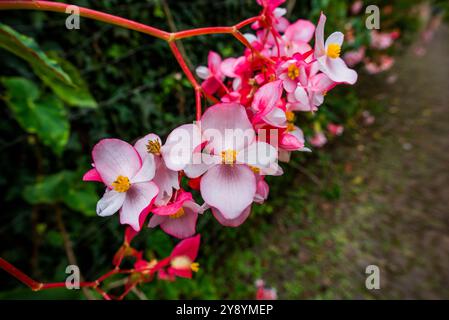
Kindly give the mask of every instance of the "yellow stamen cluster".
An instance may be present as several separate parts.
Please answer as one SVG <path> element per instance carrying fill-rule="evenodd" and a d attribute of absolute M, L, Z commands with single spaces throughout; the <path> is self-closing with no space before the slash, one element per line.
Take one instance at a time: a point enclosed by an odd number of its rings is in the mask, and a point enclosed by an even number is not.
<path fill-rule="evenodd" d="M 295 131 L 296 128 L 295 127 L 294 123 L 289 122 L 287 125 L 287 129 L 285 129 L 289 132 Z"/>
<path fill-rule="evenodd" d="M 299 75 L 299 68 L 295 65 L 297 64 L 292 63 L 292 64 L 288 66 L 288 70 L 287 74 L 288 76 L 291 80 L 295 80 Z"/>
<path fill-rule="evenodd" d="M 173 219 L 177 219 L 185 215 L 185 212 L 183 208 L 182 207 L 174 214 L 169 216 L 169 218 Z"/>
<path fill-rule="evenodd" d="M 296 117 L 294 113 L 291 111 L 287 111 L 286 114 L 286 118 L 288 122 L 294 122 Z"/>
<path fill-rule="evenodd" d="M 199 270 L 199 263 L 197 262 L 193 262 L 190 266 L 191 270 L 194 272 L 198 272 Z"/>
<path fill-rule="evenodd" d="M 235 165 L 237 152 L 234 150 L 230 149 L 221 152 L 222 162 L 224 164 L 233 165 L 234 163 Z"/>
<path fill-rule="evenodd" d="M 118 192 L 127 192 L 131 185 L 128 177 L 122 176 L 120 174 L 112 184 L 113 189 Z"/>
<path fill-rule="evenodd" d="M 153 140 L 150 140 L 146 146 L 147 148 L 147 152 L 156 155 L 160 155 L 161 144 L 160 143 L 157 139 Z"/>
<path fill-rule="evenodd" d="M 330 43 L 327 50 L 327 56 L 333 59 L 339 58 L 341 53 L 341 47 L 340 45 L 335 43 Z"/>
<path fill-rule="evenodd" d="M 294 123 L 296 117 L 294 113 L 290 111 L 287 111 L 286 113 L 287 125 L 286 131 L 291 132 L 295 130 L 296 129 Z"/>
<path fill-rule="evenodd" d="M 260 172 L 260 168 L 255 167 L 253 166 L 249 166 L 252 171 L 257 174 L 261 173 Z"/>

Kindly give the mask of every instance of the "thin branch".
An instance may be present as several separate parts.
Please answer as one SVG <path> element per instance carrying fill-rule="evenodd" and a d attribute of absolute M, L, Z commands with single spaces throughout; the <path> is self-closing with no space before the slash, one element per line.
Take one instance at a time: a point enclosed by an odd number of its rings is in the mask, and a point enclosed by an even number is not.
<path fill-rule="evenodd" d="M 76 257 L 74 253 L 72 243 L 69 235 L 67 231 L 63 220 L 61 207 L 59 205 L 55 205 L 56 220 L 58 228 L 62 236 L 65 250 L 69 264 L 74 265 L 78 265 Z M 82 287 L 82 291 L 88 300 L 96 300 L 95 298 L 89 291 L 86 287 Z M 80 278 L 81 282 L 84 282 L 84 277 L 80 273 Z"/>

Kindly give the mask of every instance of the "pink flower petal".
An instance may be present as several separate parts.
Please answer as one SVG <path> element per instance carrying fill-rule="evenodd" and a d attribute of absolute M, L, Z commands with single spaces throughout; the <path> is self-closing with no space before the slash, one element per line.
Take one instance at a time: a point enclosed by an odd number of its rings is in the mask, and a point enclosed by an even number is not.
<path fill-rule="evenodd" d="M 152 209 L 152 212 L 156 215 L 162 215 L 166 216 L 168 215 L 172 215 L 179 211 L 180 208 L 183 207 L 184 203 L 188 201 L 192 201 L 192 197 L 191 193 L 187 192 L 185 192 L 181 190 L 180 193 L 174 202 L 167 205 L 155 208 Z"/>
<path fill-rule="evenodd" d="M 358 74 L 353 70 L 348 68 L 342 58 L 338 58 L 336 59 L 326 58 L 326 62 L 321 66 L 324 73 L 332 80 L 339 83 L 347 83 L 352 85 L 357 82 Z"/>
<path fill-rule="evenodd" d="M 195 69 L 197 70 L 195 70 L 198 77 L 204 80 L 211 76 L 210 72 L 208 68 L 204 66 L 200 66 Z"/>
<path fill-rule="evenodd" d="M 166 166 L 171 170 L 175 171 L 179 171 L 184 169 L 186 165 L 191 164 L 193 152 L 202 142 L 201 133 L 199 127 L 193 124 L 186 124 L 188 125 L 183 125 L 173 130 L 167 138 L 165 145 L 160 149 Z"/>
<path fill-rule="evenodd" d="M 235 58 L 228 58 L 224 60 L 223 61 L 221 65 L 221 70 L 224 75 L 231 78 L 235 78 L 237 76 L 235 73 L 235 66 L 237 59 Z"/>
<path fill-rule="evenodd" d="M 315 56 L 317 59 L 322 56 L 326 54 L 325 49 L 324 35 L 324 31 L 326 20 L 326 16 L 322 13 L 321 12 L 320 18 L 318 24 L 316 28 L 315 37 Z"/>
<path fill-rule="evenodd" d="M 94 168 L 91 169 L 85 173 L 83 177 L 83 181 L 88 181 L 103 182 L 103 181 L 100 175 L 96 169 Z"/>
<path fill-rule="evenodd" d="M 173 218 L 167 217 L 160 225 L 161 229 L 168 234 L 172 236 L 177 238 L 182 239 L 190 237 L 194 235 L 196 231 L 196 226 L 198 215 L 198 211 L 193 210 L 189 207 L 185 207 L 184 212 L 185 214 L 181 217 L 177 218 Z"/>
<path fill-rule="evenodd" d="M 173 189 L 179 189 L 179 185 L 178 172 L 170 170 L 166 166 L 164 161 L 162 157 L 156 157 L 156 173 L 152 181 L 158 186 L 159 190 L 158 195 L 154 203 L 159 206 L 167 203 L 171 198 L 173 193 Z"/>
<path fill-rule="evenodd" d="M 264 180 L 262 176 L 258 176 L 257 179 L 257 190 L 254 198 L 254 202 L 261 204 L 265 202 L 265 201 L 268 197 L 269 191 L 269 187 L 265 180 Z"/>
<path fill-rule="evenodd" d="M 289 40 L 290 41 L 297 42 L 301 41 L 302 42 L 309 43 L 312 38 L 314 34 L 315 30 L 315 25 L 311 22 L 307 20 L 300 20 L 302 19 L 298 20 L 287 28 L 284 34 L 285 38 Z"/>
<path fill-rule="evenodd" d="M 256 190 L 256 182 L 255 175 L 251 169 L 244 165 L 217 165 L 213 167 L 202 177 L 200 186 L 201 194 L 207 204 L 218 209 L 226 219 L 233 219 L 238 217 L 253 201 Z"/>
<path fill-rule="evenodd" d="M 120 212 L 120 220 L 121 224 L 127 224 L 131 226 L 134 230 L 139 231 L 140 227 L 139 219 L 140 215 L 148 213 L 153 200 L 157 196 L 158 192 L 158 187 L 152 182 L 145 182 L 141 183 L 132 185 L 130 189 L 126 193 L 126 198 L 123 204 L 122 208 Z"/>
<path fill-rule="evenodd" d="M 126 197 L 126 193 L 122 193 L 112 190 L 107 189 L 102 198 L 98 201 L 96 211 L 98 215 L 103 217 L 112 215 L 119 210 L 122 206 L 124 202 Z"/>
<path fill-rule="evenodd" d="M 136 183 L 151 181 L 155 175 L 156 166 L 154 157 L 152 154 L 148 154 L 144 159 L 141 168 L 131 180 L 131 183 L 135 184 Z"/>
<path fill-rule="evenodd" d="M 255 138 L 255 132 L 249 120 L 245 109 L 242 105 L 235 103 L 221 103 L 208 108 L 201 118 L 201 126 L 204 139 L 209 142 L 206 148 L 209 150 L 214 150 L 215 154 L 219 154 L 222 150 L 240 150 L 252 142 Z"/>
<path fill-rule="evenodd" d="M 215 94 L 217 91 L 221 86 L 221 81 L 216 78 L 215 76 L 212 76 L 208 78 L 201 84 L 202 89 L 208 94 L 211 95 Z"/>
<path fill-rule="evenodd" d="M 222 60 L 219 54 L 213 51 L 210 51 L 208 55 L 208 67 L 212 75 L 218 75 L 221 73 L 220 68 L 220 67 Z"/>
<path fill-rule="evenodd" d="M 340 46 L 341 47 L 343 43 L 344 39 L 344 34 L 340 32 L 334 32 L 328 37 L 325 43 L 325 48 L 329 48 L 327 47 L 331 44 L 336 44 Z"/>
<path fill-rule="evenodd" d="M 107 186 L 111 187 L 113 183 L 119 175 L 127 177 L 130 179 L 134 177 L 141 167 L 141 160 L 136 150 L 128 143 L 117 139 L 103 139 L 94 146 L 92 153 L 93 160 L 96 168 L 102 179 Z"/>
<path fill-rule="evenodd" d="M 237 154 L 236 161 L 237 159 L 237 163 L 246 164 L 259 168 L 268 168 L 273 163 L 277 160 L 277 156 L 278 152 L 273 146 L 267 143 L 258 141 L 253 143 L 243 150 Z"/>
<path fill-rule="evenodd" d="M 249 216 L 251 212 L 251 205 L 244 209 L 241 213 L 241 214 L 236 217 L 232 219 L 228 219 L 218 210 L 214 208 L 211 209 L 214 216 L 217 220 L 218 222 L 224 226 L 231 227 L 237 227 L 241 225 Z"/>
<path fill-rule="evenodd" d="M 266 114 L 275 108 L 279 101 L 281 97 L 282 93 L 282 81 L 278 80 L 279 81 L 274 81 L 267 84 L 258 89 L 254 96 L 254 98 L 251 106 L 252 106 L 253 110 Z"/>
<path fill-rule="evenodd" d="M 187 256 L 192 262 L 195 261 L 197 256 L 200 242 L 200 235 L 197 235 L 197 236 L 186 239 L 185 239 L 176 245 L 171 254 L 170 257 L 173 258 L 181 256 Z"/>

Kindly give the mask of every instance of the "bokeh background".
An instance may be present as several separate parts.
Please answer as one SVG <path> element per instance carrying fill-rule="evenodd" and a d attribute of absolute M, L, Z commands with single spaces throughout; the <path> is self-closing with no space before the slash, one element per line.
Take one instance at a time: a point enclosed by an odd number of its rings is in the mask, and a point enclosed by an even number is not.
<path fill-rule="evenodd" d="M 399 32 L 400 36 L 390 47 L 381 50 L 371 47 L 371 32 L 365 28 L 365 14 L 351 12 L 353 2 L 340 0 L 286 0 L 290 22 L 302 17 L 316 23 L 321 10 L 328 16 L 327 30 L 342 30 L 351 40 L 343 50 L 348 52 L 366 46 L 366 59 L 357 66 L 361 81 L 355 86 L 334 89 L 316 115 L 304 114 L 298 121 L 309 138 L 317 131 L 326 132 L 328 144 L 310 154 L 296 154 L 290 163 L 283 165 L 285 176 L 269 179 L 270 197 L 264 205 L 254 207 L 251 217 L 239 229 L 223 228 L 209 213 L 200 218 L 197 230 L 202 236 L 199 260 L 201 268 L 192 280 L 156 281 L 139 288 L 150 299 L 179 299 L 255 298 L 255 279 L 262 279 L 284 299 L 411 298 L 449 298 L 449 278 L 448 145 L 449 31 L 444 23 L 447 1 L 363 1 L 381 7 L 381 32 Z M 64 14 L 28 11 L 0 11 L 0 111 L 1 115 L 0 138 L 0 255 L 39 281 L 63 281 L 66 266 L 75 259 L 85 279 L 94 279 L 110 268 L 113 255 L 122 242 L 123 230 L 116 216 L 101 218 L 95 215 L 95 204 L 102 192 L 102 186 L 81 182 L 82 175 L 90 166 L 90 150 L 97 141 L 106 137 L 117 137 L 130 142 L 152 131 L 163 136 L 179 125 L 193 120 L 194 108 L 193 91 L 164 42 L 142 34 L 82 18 L 80 30 L 66 30 Z M 73 0 L 74 4 L 104 11 L 172 31 L 204 26 L 231 25 L 259 13 L 260 9 L 254 0 L 187 1 Z M 69 88 L 45 77 L 22 58 L 2 48 L 7 26 L 30 38 L 21 38 L 26 45 L 36 45 L 76 80 L 77 88 Z M 181 48 L 187 55 L 190 68 L 206 63 L 208 51 L 213 49 L 225 57 L 241 55 L 242 46 L 226 34 L 184 40 Z M 58 289 L 35 293 L 0 270 L 0 299 L 85 299 L 83 292 Z M 176 241 L 159 230 L 143 230 L 133 243 L 149 257 L 168 256 Z M 381 272 L 381 290 L 369 291 L 365 288 L 365 267 L 371 264 L 379 265 Z M 366 64 L 382 61 L 385 56 L 394 58 L 395 64 L 383 72 L 373 71 Z M 329 123 L 343 124 L 345 129 L 343 136 L 333 137 L 325 131 Z M 33 101 L 34 108 L 27 107 L 27 101 Z M 106 285 L 115 286 L 119 278 Z M 131 293 L 129 299 L 139 298 Z"/>

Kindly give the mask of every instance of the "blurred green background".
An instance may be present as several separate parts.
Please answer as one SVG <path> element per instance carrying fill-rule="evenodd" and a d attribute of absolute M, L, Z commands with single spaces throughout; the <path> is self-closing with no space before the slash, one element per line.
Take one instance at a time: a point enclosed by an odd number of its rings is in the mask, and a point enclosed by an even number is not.
<path fill-rule="evenodd" d="M 50 75 L 48 71 L 27 62 L 25 57 L 0 49 L 0 109 L 2 121 L 0 128 L 0 204 L 0 256 L 42 281 L 62 281 L 65 277 L 65 269 L 68 264 L 62 230 L 69 235 L 82 275 L 87 279 L 94 279 L 110 268 L 112 257 L 122 242 L 124 228 L 119 225 L 117 216 L 102 218 L 95 216 L 95 204 L 103 190 L 101 186 L 81 182 L 82 175 L 90 166 L 90 150 L 97 141 L 106 137 L 117 137 L 130 142 L 152 131 L 163 136 L 179 125 L 193 120 L 194 109 L 193 91 L 171 54 L 166 43 L 139 33 L 81 18 L 81 30 L 66 30 L 64 14 L 28 11 L 0 11 L 0 42 L 7 42 L 14 35 L 29 47 L 37 46 L 48 56 L 47 68 L 53 68 L 53 73 L 68 74 L 75 84 L 70 86 Z M 203 235 L 199 260 L 202 270 L 191 280 L 179 280 L 173 283 L 156 281 L 140 288 L 148 298 L 253 298 L 255 294 L 254 280 L 266 276 L 267 268 L 291 273 L 288 258 L 270 260 L 279 255 L 278 248 L 259 246 L 269 233 L 279 232 L 274 223 L 274 216 L 284 214 L 289 223 L 301 226 L 291 238 L 299 246 L 284 254 L 297 257 L 299 247 L 306 246 L 315 258 L 294 270 L 297 279 L 278 290 L 282 298 L 335 298 L 355 297 L 341 285 L 338 290 L 312 280 L 325 273 L 321 261 L 340 261 L 342 253 L 338 248 L 338 241 L 349 241 L 321 228 L 322 216 L 315 216 L 318 206 L 325 202 L 331 204 L 342 196 L 344 183 L 337 179 L 316 183 L 320 176 L 334 176 L 334 169 L 344 173 L 343 163 L 334 164 L 339 144 L 355 148 L 353 136 L 359 134 L 362 111 L 370 110 L 374 115 L 382 113 L 382 105 L 366 93 L 373 82 L 363 81 L 356 87 L 339 87 L 328 96 L 325 104 L 315 116 L 305 114 L 298 121 L 308 136 L 318 124 L 324 128 L 330 122 L 345 124 L 346 135 L 325 150 L 308 155 L 295 155 L 291 163 L 284 166 L 285 176 L 269 179 L 271 190 L 269 200 L 262 206 L 256 206 L 247 222 L 237 229 L 223 228 L 209 213 L 199 219 L 197 231 Z M 71 3 L 125 17 L 166 30 L 174 27 L 178 30 L 204 26 L 231 25 L 259 13 L 260 9 L 254 0 L 180 1 L 83 0 Z M 305 17 L 315 23 L 322 9 L 328 17 L 327 30 L 346 30 L 349 22 L 355 31 L 355 41 L 344 50 L 354 49 L 369 44 L 369 33 L 364 26 L 364 15 L 350 15 L 350 1 L 334 0 L 287 0 L 286 5 L 290 21 Z M 394 1 L 369 1 L 382 7 L 392 6 L 394 11 L 382 15 L 382 27 L 388 30 L 399 29 L 402 35 L 400 40 L 387 54 L 401 55 L 416 38 L 425 25 L 420 17 L 411 13 L 420 2 L 398 0 Z M 229 36 L 215 35 L 184 40 L 182 44 L 191 67 L 206 64 L 208 50 L 218 51 L 223 57 L 238 56 L 242 51 L 241 45 Z M 0 270 L 0 299 L 66 298 L 83 299 L 82 291 L 57 290 L 34 293 Z M 147 257 L 168 255 L 176 241 L 157 229 L 143 231 L 134 241 L 135 247 L 145 250 Z M 444 1 L 434 1 L 434 8 L 443 7 Z M 371 77 L 361 71 L 362 79 Z M 376 52 L 367 52 L 374 57 Z"/>

